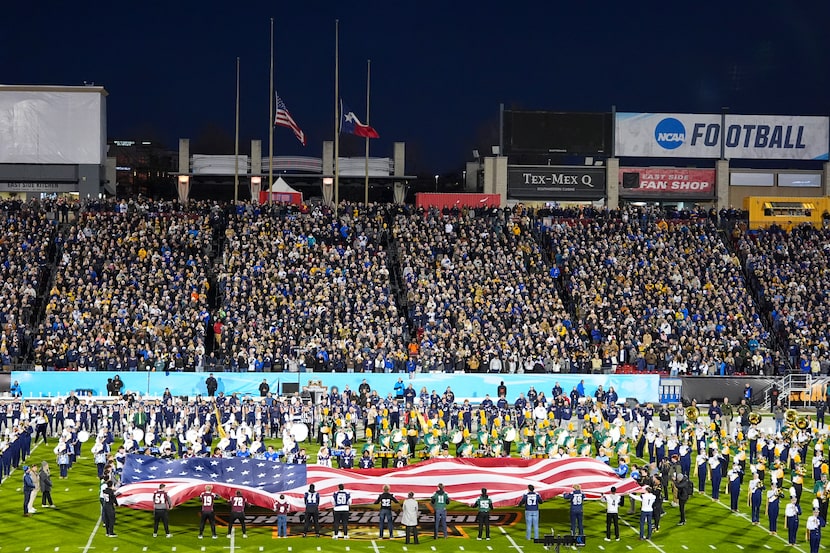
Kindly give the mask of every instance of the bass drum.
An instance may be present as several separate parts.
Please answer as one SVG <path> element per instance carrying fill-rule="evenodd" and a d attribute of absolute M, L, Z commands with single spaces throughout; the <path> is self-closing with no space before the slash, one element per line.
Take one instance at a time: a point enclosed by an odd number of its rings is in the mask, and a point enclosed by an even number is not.
<path fill-rule="evenodd" d="M 291 428 L 291 433 L 293 437 L 296 442 L 301 442 L 305 441 L 308 437 L 309 433 L 309 429 L 307 425 L 303 423 L 294 423 Z"/>
<path fill-rule="evenodd" d="M 144 439 L 144 432 L 141 428 L 136 428 L 132 430 L 132 435 L 131 437 L 134 442 L 139 443 Z"/>

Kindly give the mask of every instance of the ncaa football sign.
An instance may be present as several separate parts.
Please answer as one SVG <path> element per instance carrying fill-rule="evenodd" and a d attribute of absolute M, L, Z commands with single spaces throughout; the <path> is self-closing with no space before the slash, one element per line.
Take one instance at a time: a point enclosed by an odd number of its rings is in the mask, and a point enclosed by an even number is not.
<path fill-rule="evenodd" d="M 615 122 L 615 156 L 624 157 L 720 158 L 722 147 L 725 159 L 772 159 L 827 160 L 830 123 L 827 117 L 742 115 L 688 114 L 618 113 Z"/>

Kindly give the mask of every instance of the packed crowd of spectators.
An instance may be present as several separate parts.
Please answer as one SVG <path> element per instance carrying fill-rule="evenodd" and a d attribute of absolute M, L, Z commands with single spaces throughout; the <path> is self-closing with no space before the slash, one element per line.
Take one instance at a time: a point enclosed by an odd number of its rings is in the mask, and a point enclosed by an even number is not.
<path fill-rule="evenodd" d="M 67 225 L 59 237 L 54 279 L 47 294 L 44 314 L 37 331 L 33 349 L 33 363 L 38 369 L 134 370 L 138 368 L 175 369 L 195 366 L 204 354 L 205 330 L 210 318 L 207 295 L 210 283 L 208 258 L 212 236 L 209 216 L 195 207 L 191 211 L 168 210 L 164 203 L 138 202 L 96 202 Z"/>
<path fill-rule="evenodd" d="M 577 208 L 421 209 L 410 206 L 342 204 L 337 215 L 325 206 L 305 206 L 161 202 L 137 199 L 0 203 L 3 228 L 0 240 L 0 360 L 3 367 L 27 362 L 44 369 L 133 370 L 285 370 L 388 371 L 595 372 L 620 366 L 682 374 L 776 373 L 787 368 L 777 345 L 789 347 L 789 361 L 797 368 L 830 373 L 830 342 L 825 297 L 829 241 L 825 231 L 802 227 L 789 234 L 778 229 L 732 235 L 734 254 L 719 234 L 718 222 L 740 220 L 740 211 Z M 760 313 L 743 277 L 742 263 L 761 290 Z"/>
<path fill-rule="evenodd" d="M 279 208 L 246 206 L 231 214 L 228 222 L 217 285 L 221 301 L 213 329 L 217 348 L 210 359 L 235 371 L 266 370 L 275 364 L 291 371 L 303 365 L 316 370 L 375 370 L 375 363 L 403 363 L 407 339 L 406 322 L 401 316 L 391 291 L 387 252 L 386 206 L 361 207 L 344 204 L 339 220 L 327 206 L 298 211 Z"/>
<path fill-rule="evenodd" d="M 555 264 L 560 267 L 565 286 L 573 299 L 583 335 L 590 344 L 590 356 L 593 365 L 633 364 L 640 369 L 665 371 L 674 374 L 704 374 L 761 373 L 765 362 L 763 346 L 768 344 L 767 333 L 746 286 L 737 256 L 729 252 L 709 217 L 669 219 L 661 214 L 647 214 L 638 209 L 622 209 L 612 217 L 585 219 L 558 219 L 546 228 L 545 239 Z"/>
<path fill-rule="evenodd" d="M 768 309 L 773 330 L 787 350 L 790 363 L 803 372 L 830 374 L 830 303 L 827 298 L 830 293 L 830 228 L 818 229 L 805 225 L 786 232 L 779 228 L 754 231 L 741 235 L 735 246 L 746 265 L 747 272 L 757 279 L 760 294 Z"/>
<path fill-rule="evenodd" d="M 37 307 L 36 301 L 41 288 L 50 276 L 49 257 L 57 226 L 46 217 L 46 207 L 39 203 L 27 203 L 11 200 L 0 201 L 0 280 L 0 366 L 4 370 L 21 361 L 29 346 L 32 318 Z"/>
<path fill-rule="evenodd" d="M 559 371 L 570 350 L 580 349 L 581 341 L 544 262 L 539 245 L 532 234 L 533 222 L 527 215 L 506 210 L 444 212 L 434 209 L 398 215 L 395 219 L 394 234 L 400 254 L 401 272 L 410 318 L 417 332 L 418 362 L 423 370 L 451 370 L 464 369 L 499 372 L 533 370 L 536 365 Z"/>

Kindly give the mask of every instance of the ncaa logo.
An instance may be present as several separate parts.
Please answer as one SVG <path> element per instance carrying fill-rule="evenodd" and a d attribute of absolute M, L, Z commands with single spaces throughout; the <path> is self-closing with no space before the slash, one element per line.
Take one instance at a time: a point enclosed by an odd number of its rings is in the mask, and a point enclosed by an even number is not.
<path fill-rule="evenodd" d="M 686 131 L 682 122 L 674 118 L 665 118 L 658 123 L 655 128 L 655 139 L 658 145 L 667 150 L 672 150 L 681 146 L 685 141 Z"/>

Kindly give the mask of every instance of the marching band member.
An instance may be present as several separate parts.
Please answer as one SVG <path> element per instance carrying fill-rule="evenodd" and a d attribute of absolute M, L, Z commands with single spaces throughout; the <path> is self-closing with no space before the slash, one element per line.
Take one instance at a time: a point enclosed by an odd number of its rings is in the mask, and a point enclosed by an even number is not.
<path fill-rule="evenodd" d="M 324 443 L 320 448 L 317 455 L 317 464 L 321 466 L 327 467 L 331 467 L 331 454 L 328 445 Z"/>

